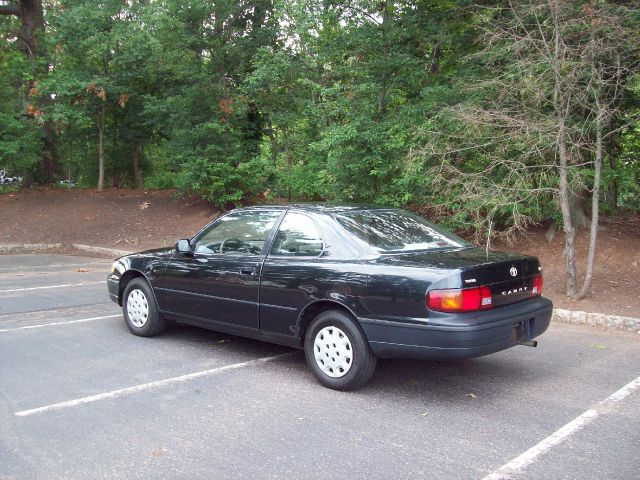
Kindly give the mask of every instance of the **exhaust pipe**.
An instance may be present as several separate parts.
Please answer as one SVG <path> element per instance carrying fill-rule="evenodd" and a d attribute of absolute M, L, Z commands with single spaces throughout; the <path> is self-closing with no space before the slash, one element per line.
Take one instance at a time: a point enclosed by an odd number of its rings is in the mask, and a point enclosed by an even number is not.
<path fill-rule="evenodd" d="M 520 342 L 520 345 L 532 347 L 537 347 L 538 342 L 535 340 L 528 340 Z"/>

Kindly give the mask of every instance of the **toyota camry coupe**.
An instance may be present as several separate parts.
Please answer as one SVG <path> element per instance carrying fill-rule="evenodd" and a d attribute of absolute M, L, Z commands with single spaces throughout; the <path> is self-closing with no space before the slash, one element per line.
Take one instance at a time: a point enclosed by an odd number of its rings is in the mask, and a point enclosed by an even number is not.
<path fill-rule="evenodd" d="M 339 390 L 355 389 L 366 383 L 374 373 L 378 358 L 399 357 L 444 360 L 483 356 L 521 344 L 535 346 L 534 339 L 549 327 L 553 304 L 542 296 L 542 272 L 537 257 L 485 251 L 410 212 L 391 208 L 362 206 L 292 205 L 288 206 L 258 206 L 233 210 L 210 223 L 191 238 L 177 241 L 175 246 L 123 256 L 114 262 L 107 283 L 112 300 L 122 306 L 127 327 L 134 335 L 151 336 L 161 333 L 170 321 L 304 349 L 308 366 L 321 384 Z"/>

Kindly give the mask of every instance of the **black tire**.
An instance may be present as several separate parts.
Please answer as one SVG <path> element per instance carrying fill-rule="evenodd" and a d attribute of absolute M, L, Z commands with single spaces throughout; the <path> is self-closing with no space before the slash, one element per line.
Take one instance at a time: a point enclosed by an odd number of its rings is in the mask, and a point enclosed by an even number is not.
<path fill-rule="evenodd" d="M 328 310 L 320 314 L 311 322 L 305 337 L 304 346 L 306 361 L 316 379 L 323 385 L 329 388 L 344 391 L 357 389 L 367 383 L 375 371 L 377 359 L 373 353 L 364 334 L 354 319 L 347 313 L 337 310 Z M 324 367 L 331 370 L 331 374 L 343 376 L 334 377 L 324 371 L 319 364 L 320 360 L 316 361 L 316 353 L 321 357 L 319 348 L 316 344 L 316 338 L 321 330 L 333 334 L 332 327 L 336 329 L 337 335 L 345 334 L 352 349 L 352 359 L 346 373 L 339 372 L 337 368 L 334 372 L 328 364 Z M 327 357 L 327 361 L 332 356 L 328 354 L 323 352 Z"/>
<path fill-rule="evenodd" d="M 139 277 L 131 280 L 126 286 L 123 296 L 122 302 L 124 319 L 129 330 L 134 334 L 138 336 L 151 337 L 161 333 L 167 328 L 167 322 L 160 313 L 153 293 L 149 284 L 144 278 Z M 144 309 L 146 299 L 146 319 L 144 319 Z M 131 299 L 132 305 L 128 305 Z M 135 308 L 140 304 L 140 308 Z"/>

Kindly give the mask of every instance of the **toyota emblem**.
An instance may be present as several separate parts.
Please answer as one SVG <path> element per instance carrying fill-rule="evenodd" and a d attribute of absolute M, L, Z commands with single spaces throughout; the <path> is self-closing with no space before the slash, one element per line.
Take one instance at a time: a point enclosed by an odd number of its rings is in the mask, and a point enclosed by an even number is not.
<path fill-rule="evenodd" d="M 509 271 L 511 276 L 514 277 L 516 277 L 518 273 L 518 271 L 516 267 L 511 267 Z"/>

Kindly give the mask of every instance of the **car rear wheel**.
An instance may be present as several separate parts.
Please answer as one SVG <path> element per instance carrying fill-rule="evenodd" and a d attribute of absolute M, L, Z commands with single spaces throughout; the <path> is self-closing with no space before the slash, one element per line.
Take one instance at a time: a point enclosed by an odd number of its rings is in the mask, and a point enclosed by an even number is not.
<path fill-rule="evenodd" d="M 318 381 L 323 385 L 330 388 L 340 390 L 351 390 L 359 388 L 369 380 L 375 371 L 377 360 L 370 347 L 363 333 L 351 316 L 338 310 L 329 310 L 318 315 L 311 323 L 306 334 L 304 347 L 307 364 Z"/>
<path fill-rule="evenodd" d="M 160 313 L 155 301 L 153 293 L 147 281 L 142 278 L 135 278 L 126 285 L 123 297 L 123 312 L 126 324 L 129 330 L 135 335 L 148 337 L 162 333 L 166 328 L 166 321 Z"/>

